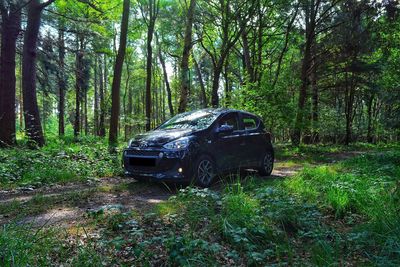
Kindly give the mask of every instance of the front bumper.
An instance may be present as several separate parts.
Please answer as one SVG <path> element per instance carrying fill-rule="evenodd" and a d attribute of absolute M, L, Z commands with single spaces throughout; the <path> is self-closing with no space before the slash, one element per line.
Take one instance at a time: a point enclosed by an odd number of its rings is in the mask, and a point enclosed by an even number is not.
<path fill-rule="evenodd" d="M 132 148 L 126 148 L 123 153 L 123 162 L 126 176 L 154 181 L 167 181 L 176 182 L 189 181 L 191 177 L 191 156 L 188 150 L 173 151 L 157 148 L 148 148 L 144 149 Z"/>

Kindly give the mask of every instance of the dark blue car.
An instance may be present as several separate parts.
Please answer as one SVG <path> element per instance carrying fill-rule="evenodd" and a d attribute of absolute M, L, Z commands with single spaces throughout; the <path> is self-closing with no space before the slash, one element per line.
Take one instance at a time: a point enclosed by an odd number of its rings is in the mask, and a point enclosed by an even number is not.
<path fill-rule="evenodd" d="M 230 109 L 202 109 L 177 115 L 164 123 L 152 131 L 138 135 L 130 141 L 128 147 L 124 150 L 123 155 L 125 174 L 140 180 L 147 180 L 181 182 L 194 182 L 200 186 L 207 187 L 211 184 L 216 176 L 225 173 L 250 168 L 258 170 L 261 175 L 270 175 L 273 169 L 274 155 L 270 134 L 266 131 L 260 118 L 247 112 Z"/>

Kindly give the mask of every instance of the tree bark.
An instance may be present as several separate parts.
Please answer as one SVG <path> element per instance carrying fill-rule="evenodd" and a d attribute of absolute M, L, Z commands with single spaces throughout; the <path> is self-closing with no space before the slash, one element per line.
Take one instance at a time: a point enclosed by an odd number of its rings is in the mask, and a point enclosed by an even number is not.
<path fill-rule="evenodd" d="M 105 88 L 104 84 L 106 83 L 105 74 L 105 70 L 104 70 L 106 66 L 105 63 L 106 59 L 106 55 L 104 53 L 104 65 L 100 56 L 99 61 L 99 89 L 100 107 L 99 124 L 99 128 L 98 135 L 102 137 L 104 137 L 106 133 L 105 128 L 105 111 L 106 107 L 105 102 Z"/>
<path fill-rule="evenodd" d="M 201 106 L 204 108 L 208 107 L 207 106 L 207 100 L 206 91 L 201 70 L 197 61 L 194 56 L 193 54 L 192 56 L 195 68 L 198 78 L 200 84 L 201 94 Z"/>
<path fill-rule="evenodd" d="M 346 124 L 346 132 L 345 139 L 344 141 L 345 145 L 349 145 L 351 143 L 352 139 L 352 133 L 353 113 L 353 109 L 355 97 L 355 87 L 353 81 L 354 78 L 352 74 L 352 76 L 350 80 L 350 84 L 349 86 L 348 75 L 346 71 L 346 94 L 345 98 L 346 104 L 345 110 Z"/>
<path fill-rule="evenodd" d="M 367 142 L 369 143 L 373 143 L 374 139 L 372 133 L 373 129 L 372 124 L 372 108 L 374 99 L 374 95 L 372 92 L 368 100 L 367 105 Z"/>
<path fill-rule="evenodd" d="M 225 59 L 221 57 L 220 59 L 214 67 L 213 73 L 212 90 L 211 103 L 212 107 L 217 108 L 219 105 L 219 97 L 218 93 L 220 77 L 222 72 L 223 67 L 223 63 Z"/>
<path fill-rule="evenodd" d="M 247 33 L 246 24 L 243 20 L 240 20 L 240 25 L 242 29 L 241 37 L 242 41 L 243 52 L 244 66 L 246 70 L 246 78 L 245 80 L 251 83 L 255 82 L 254 81 L 254 72 L 253 67 L 251 63 L 251 59 Z"/>
<path fill-rule="evenodd" d="M 15 74 L 16 60 L 16 43 L 18 35 L 20 31 L 21 23 L 21 7 L 17 6 L 14 2 L 10 2 L 10 9 L 8 15 L 4 6 L 2 6 L 2 10 L 1 14 L 2 18 L 1 31 L 1 45 L 0 68 L 0 142 L 0 146 L 4 146 L 15 145 L 16 141 L 15 139 L 16 131 L 16 115 L 15 111 L 16 97 L 16 78 Z M 4 5 L 1 1 L 0 5 Z"/>
<path fill-rule="evenodd" d="M 98 80 L 98 56 L 99 55 L 95 54 L 94 73 L 94 129 L 93 131 L 94 135 L 98 135 L 99 117 L 99 99 Z"/>
<path fill-rule="evenodd" d="M 311 61 L 311 46 L 313 45 L 313 41 L 315 37 L 315 33 L 316 11 L 317 7 L 315 5 L 315 1 L 311 0 L 309 4 L 305 7 L 306 9 L 305 13 L 306 27 L 306 37 L 304 55 L 302 64 L 301 75 L 301 84 L 299 93 L 297 114 L 296 116 L 294 130 L 292 136 L 292 144 L 297 147 L 301 141 L 301 134 L 304 127 L 304 120 L 305 106 L 307 95 L 307 91 L 310 80 L 309 77 L 309 73 Z"/>
<path fill-rule="evenodd" d="M 45 144 L 40 118 L 36 92 L 36 68 L 37 46 L 42 10 L 48 5 L 55 1 L 54 0 L 50 0 L 44 3 L 40 3 L 40 0 L 31 0 L 28 4 L 28 9 L 27 24 L 24 38 L 23 53 L 22 82 L 24 105 L 25 122 L 26 130 L 30 145 L 35 145 L 40 147 Z"/>
<path fill-rule="evenodd" d="M 185 111 L 187 107 L 189 91 L 189 62 L 190 52 L 192 48 L 192 29 L 195 10 L 196 0 L 191 0 L 187 15 L 186 27 L 185 30 L 184 45 L 181 63 L 180 68 L 181 71 L 180 76 L 181 88 L 180 101 L 178 111 L 180 113 Z"/>
<path fill-rule="evenodd" d="M 129 15 L 130 0 L 124 0 L 123 5 L 123 11 L 121 24 L 120 43 L 115 63 L 112 87 L 112 97 L 111 118 L 110 122 L 109 143 L 112 147 L 118 144 L 118 131 L 120 108 L 120 87 L 121 81 L 122 71 L 126 48 L 128 27 Z"/>
<path fill-rule="evenodd" d="M 64 29 L 61 24 L 58 33 L 58 58 L 59 68 L 57 73 L 59 92 L 58 115 L 59 136 L 63 136 L 65 133 L 65 122 L 64 118 L 65 114 L 65 96 L 66 90 L 65 67 L 65 61 L 64 63 L 65 55 L 65 46 L 64 33 Z"/>
<path fill-rule="evenodd" d="M 158 14 L 158 0 L 153 0 L 149 0 L 149 18 L 147 24 L 148 27 L 147 32 L 147 46 L 146 69 L 146 86 L 145 109 L 146 121 L 145 128 L 148 132 L 151 128 L 152 103 L 151 94 L 152 70 L 152 41 L 154 32 L 155 24 L 156 19 Z"/>
<path fill-rule="evenodd" d="M 167 99 L 169 110 L 170 116 L 173 116 L 174 114 L 174 110 L 172 102 L 172 94 L 169 81 L 168 79 L 168 75 L 166 71 L 166 68 L 164 59 L 162 55 L 161 49 L 159 47 L 159 56 L 160 62 L 162 66 L 163 71 L 163 75 L 165 83 L 167 94 Z"/>
<path fill-rule="evenodd" d="M 125 117 L 126 117 L 125 130 L 125 139 L 128 139 L 132 132 L 132 124 L 133 104 L 133 90 L 129 83 L 129 74 L 128 74 L 127 81 L 127 86 L 126 90 L 128 90 L 128 97 L 127 95 L 128 100 L 126 112 Z M 127 73 L 129 73 L 130 73 L 129 64 L 130 64 L 129 61 L 126 65 L 127 69 Z"/>
<path fill-rule="evenodd" d="M 311 48 L 312 52 L 312 64 L 310 72 L 310 79 L 312 95 L 312 112 L 311 116 L 312 122 L 312 142 L 315 143 L 319 143 L 319 92 L 317 84 L 317 79 L 316 58 L 316 47 L 315 41 Z"/>
<path fill-rule="evenodd" d="M 76 138 L 80 135 L 81 127 L 81 105 L 83 85 L 84 81 L 83 76 L 83 58 L 84 54 L 83 47 L 83 36 L 80 32 L 78 35 L 77 33 L 77 44 L 76 59 L 75 74 L 76 78 L 75 89 L 76 89 L 75 96 L 75 109 L 74 132 L 74 137 Z"/>

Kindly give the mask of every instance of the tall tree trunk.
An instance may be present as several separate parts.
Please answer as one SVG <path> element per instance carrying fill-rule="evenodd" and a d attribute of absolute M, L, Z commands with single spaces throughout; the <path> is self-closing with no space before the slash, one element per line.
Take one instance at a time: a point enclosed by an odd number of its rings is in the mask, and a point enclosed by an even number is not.
<path fill-rule="evenodd" d="M 305 15 L 306 25 L 306 36 L 304 55 L 302 64 L 301 75 L 301 84 L 299 93 L 297 114 L 296 116 L 294 130 L 292 136 L 292 144 L 296 146 L 300 145 L 301 139 L 301 134 L 304 127 L 304 119 L 305 107 L 307 96 L 307 92 L 309 81 L 309 73 L 311 61 L 311 47 L 313 43 L 315 36 L 315 21 L 316 17 L 315 12 L 316 6 L 315 8 L 314 0 L 311 0 L 306 7 Z"/>
<path fill-rule="evenodd" d="M 16 142 L 15 138 L 16 130 L 15 126 L 16 122 L 15 106 L 16 102 L 16 78 L 15 74 L 16 60 L 16 41 L 20 30 L 21 22 L 21 7 L 17 6 L 14 2 L 10 2 L 10 9 L 8 15 L 2 1 L 1 3 L 2 7 L 1 17 L 2 15 L 1 34 L 1 44 L 0 67 L 0 142 L 0 146 L 7 145 L 14 145 Z"/>
<path fill-rule="evenodd" d="M 65 122 L 64 118 L 65 114 L 65 95 L 66 91 L 65 68 L 65 61 L 64 63 L 65 55 L 65 46 L 64 33 L 64 29 L 63 25 L 59 25 L 58 36 L 58 58 L 59 68 L 57 73 L 59 92 L 58 115 L 59 136 L 63 136 L 65 133 Z"/>
<path fill-rule="evenodd" d="M 81 127 L 81 105 L 83 85 L 84 81 L 83 74 L 83 55 L 84 57 L 83 44 L 84 40 L 83 39 L 83 34 L 79 33 L 78 35 L 77 33 L 77 40 L 76 63 L 75 70 L 76 82 L 75 87 L 76 91 L 75 98 L 75 110 L 74 133 L 74 137 L 76 138 L 80 135 Z"/>
<path fill-rule="evenodd" d="M 93 129 L 94 135 L 98 135 L 99 121 L 99 99 L 98 80 L 98 56 L 96 53 L 95 57 L 94 72 L 94 131 Z"/>
<path fill-rule="evenodd" d="M 201 94 L 201 106 L 204 108 L 208 107 L 207 106 L 207 100 L 206 91 L 201 70 L 197 61 L 194 56 L 193 54 L 192 56 L 195 68 L 198 78 L 200 84 Z"/>
<path fill-rule="evenodd" d="M 112 99 L 111 116 L 110 125 L 109 140 L 109 144 L 113 146 L 118 143 L 118 127 L 119 123 L 120 103 L 120 87 L 121 81 L 122 71 L 126 48 L 128 27 L 129 15 L 130 0 L 124 0 L 123 5 L 123 12 L 121 24 L 120 42 L 117 57 L 115 62 L 113 79 L 112 88 Z"/>
<path fill-rule="evenodd" d="M 315 41 L 311 48 L 312 52 L 312 64 L 310 72 L 310 79 L 312 95 L 312 112 L 311 116 L 312 122 L 312 142 L 315 143 L 319 143 L 319 92 L 317 84 L 317 79 L 316 58 L 316 45 Z"/>
<path fill-rule="evenodd" d="M 180 76 L 181 88 L 180 101 L 178 111 L 180 113 L 185 111 L 187 107 L 189 91 L 189 62 L 190 52 L 192 48 L 192 30 L 195 8 L 196 4 L 196 0 L 191 0 L 187 15 L 186 27 L 185 30 L 184 45 L 181 63 L 180 68 L 181 71 Z"/>
<path fill-rule="evenodd" d="M 253 67 L 251 63 L 251 59 L 247 33 L 246 24 L 243 19 L 242 21 L 241 19 L 240 24 L 242 33 L 241 35 L 243 51 L 243 58 L 244 64 L 246 71 L 246 81 L 253 83 L 254 79 L 254 72 Z"/>
<path fill-rule="evenodd" d="M 228 108 L 230 106 L 231 102 L 231 84 L 229 78 L 229 61 L 227 60 L 226 59 L 225 63 L 223 75 L 224 75 L 225 85 L 225 106 Z"/>
<path fill-rule="evenodd" d="M 24 105 L 25 125 L 28 138 L 31 145 L 43 146 L 45 142 L 42 129 L 39 112 L 36 93 L 36 66 L 37 46 L 42 10 L 48 5 L 55 1 L 51 0 L 40 4 L 40 0 L 31 0 L 28 4 L 28 13 L 26 30 L 24 36 L 23 55 L 22 82 Z"/>
<path fill-rule="evenodd" d="M 104 91 L 105 85 L 104 87 L 105 81 L 105 69 L 105 65 L 106 57 L 104 53 L 104 65 L 101 56 L 99 59 L 99 90 L 100 106 L 99 127 L 98 135 L 102 137 L 104 137 L 106 133 L 105 132 L 105 111 L 106 107 L 105 102 L 105 89 Z"/>
<path fill-rule="evenodd" d="M 220 78 L 223 68 L 224 57 L 223 59 L 222 56 L 214 67 L 213 73 L 212 88 L 211 103 L 212 107 L 217 108 L 219 105 L 219 97 L 218 93 Z"/>
<path fill-rule="evenodd" d="M 372 92 L 368 100 L 367 105 L 367 142 L 369 143 L 373 143 L 374 139 L 372 133 L 373 128 L 372 127 L 372 114 L 373 116 L 372 108 L 374 99 L 374 95 Z"/>
<path fill-rule="evenodd" d="M 160 45 L 158 45 L 159 59 L 162 67 L 163 73 L 167 94 L 168 105 L 170 114 L 170 116 L 173 116 L 174 114 L 174 110 L 172 102 L 172 95 L 170 85 L 168 78 L 168 75 L 166 70 L 165 61 L 162 55 L 161 49 Z"/>
<path fill-rule="evenodd" d="M 149 3 L 150 17 L 149 17 L 147 33 L 147 47 L 146 70 L 146 90 L 145 107 L 146 123 L 145 128 L 148 132 L 151 128 L 152 103 L 151 94 L 152 71 L 152 42 L 153 37 L 156 18 L 157 8 L 155 7 L 156 3 L 152 0 L 150 0 Z"/>
<path fill-rule="evenodd" d="M 346 71 L 346 105 L 345 109 L 346 125 L 346 132 L 345 139 L 344 141 L 345 145 L 349 145 L 351 143 L 352 139 L 352 133 L 353 113 L 353 109 L 355 97 L 355 90 L 353 73 L 351 78 L 350 79 L 350 84 L 349 86 L 348 75 Z"/>
<path fill-rule="evenodd" d="M 128 96 L 127 107 L 125 117 L 126 117 L 125 132 L 125 139 L 128 139 L 132 132 L 132 124 L 133 104 L 133 90 L 129 83 L 129 75 L 127 79 L 127 84 Z M 126 64 L 127 68 L 127 73 L 130 73 L 129 65 L 130 63 L 129 62 Z"/>
<path fill-rule="evenodd" d="M 89 132 L 88 117 L 88 88 L 85 88 L 84 93 L 85 93 L 84 98 L 84 122 L 85 136 L 87 136 Z"/>

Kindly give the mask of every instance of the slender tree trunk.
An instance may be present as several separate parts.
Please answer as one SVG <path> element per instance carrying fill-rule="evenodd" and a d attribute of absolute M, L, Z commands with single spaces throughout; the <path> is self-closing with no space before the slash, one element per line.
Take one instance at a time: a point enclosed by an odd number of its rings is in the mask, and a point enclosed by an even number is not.
<path fill-rule="evenodd" d="M 159 51 L 158 49 L 159 54 L 159 58 L 163 71 L 163 75 L 165 83 L 167 94 L 168 105 L 170 114 L 170 116 L 173 116 L 174 114 L 174 110 L 172 102 L 172 95 L 167 73 L 164 59 L 162 55 L 161 49 L 159 45 Z"/>
<path fill-rule="evenodd" d="M 244 64 L 246 71 L 246 81 L 253 83 L 254 79 L 254 72 L 253 67 L 251 63 L 251 59 L 247 33 L 246 24 L 243 20 L 241 20 L 240 25 L 242 28 L 242 33 L 241 35 L 243 51 L 243 58 Z"/>
<path fill-rule="evenodd" d="M 65 55 L 65 46 L 64 33 L 64 29 L 62 25 L 59 25 L 58 38 L 58 58 L 59 68 L 57 73 L 58 75 L 59 98 L 58 113 L 58 120 L 59 132 L 59 136 L 63 136 L 65 133 L 65 122 L 64 118 L 65 114 L 65 95 L 66 91 L 65 68 L 65 61 L 64 63 Z"/>
<path fill-rule="evenodd" d="M 207 106 L 207 99 L 205 85 L 203 80 L 203 76 L 202 75 L 201 70 L 197 61 L 194 56 L 193 54 L 192 56 L 195 68 L 198 78 L 200 84 L 201 94 L 201 106 L 204 108 L 208 107 Z"/>
<path fill-rule="evenodd" d="M 225 61 L 224 72 L 225 88 L 225 106 L 228 108 L 230 106 L 231 102 L 231 86 L 229 78 L 229 61 L 227 60 Z"/>
<path fill-rule="evenodd" d="M 374 99 L 374 95 L 372 92 L 371 95 L 368 100 L 367 107 L 367 116 L 368 114 L 367 121 L 367 142 L 369 143 L 373 143 L 374 137 L 373 139 L 372 131 L 373 127 L 372 129 L 372 108 Z"/>
<path fill-rule="evenodd" d="M 151 92 L 152 68 L 152 42 L 154 30 L 155 22 L 155 17 L 150 17 L 150 19 L 147 34 L 147 49 L 146 70 L 146 103 L 145 107 L 146 121 L 146 131 L 149 131 L 151 128 L 152 108 L 151 110 L 152 105 Z"/>
<path fill-rule="evenodd" d="M 112 99 L 111 116 L 110 125 L 109 140 L 109 144 L 113 146 L 117 145 L 118 141 L 118 132 L 120 109 L 120 88 L 122 72 L 123 65 L 125 54 L 126 48 L 128 27 L 129 15 L 130 0 L 124 0 L 123 5 L 123 13 L 122 17 L 121 26 L 120 42 L 117 57 L 115 62 L 113 79 L 112 88 Z"/>
<path fill-rule="evenodd" d="M 84 120 L 85 132 L 85 136 L 87 136 L 89 132 L 88 117 L 88 88 L 85 88 L 84 103 Z"/>
<path fill-rule="evenodd" d="M 299 93 L 297 114 L 296 117 L 294 129 L 292 136 L 292 144 L 296 146 L 300 145 L 301 139 L 301 134 L 304 127 L 304 120 L 305 106 L 307 97 L 307 93 L 308 85 L 310 80 L 309 75 L 311 56 L 311 47 L 313 43 L 315 32 L 315 7 L 314 0 L 311 0 L 311 4 L 306 6 L 306 40 L 301 72 L 301 84 Z"/>
<path fill-rule="evenodd" d="M 104 72 L 105 66 L 105 62 L 104 65 L 101 56 L 99 59 L 99 89 L 100 107 L 99 126 L 98 136 L 104 137 L 105 135 L 105 111 L 106 107 L 105 102 L 105 93 L 104 89 L 105 79 L 104 75 L 105 71 Z M 104 54 L 104 63 L 106 59 Z"/>
<path fill-rule="evenodd" d="M 130 86 L 128 82 L 127 80 L 128 99 L 127 108 L 125 116 L 126 118 L 125 131 L 126 139 L 128 139 L 132 132 L 132 123 L 133 105 L 133 91 L 132 86 Z M 129 62 L 126 64 L 127 68 L 127 72 L 130 73 L 129 65 L 130 63 Z"/>
<path fill-rule="evenodd" d="M 220 59 L 214 67 L 212 85 L 212 94 L 211 103 L 212 107 L 217 108 L 219 105 L 219 97 L 218 93 L 220 78 L 223 69 L 223 65 L 224 59 L 220 58 Z"/>
<path fill-rule="evenodd" d="M 313 57 L 312 63 L 310 77 L 312 96 L 312 130 L 313 128 L 312 137 L 312 142 L 315 143 L 319 143 L 319 92 L 317 84 L 317 75 L 316 62 L 315 57 L 316 59 L 316 52 L 315 41 L 312 47 L 312 59 Z"/>
<path fill-rule="evenodd" d="M 83 58 L 84 54 L 83 47 L 83 36 L 80 32 L 77 36 L 77 40 L 76 63 L 75 70 L 76 82 L 75 87 L 76 91 L 75 98 L 75 110 L 74 133 L 74 137 L 76 138 L 80 135 L 81 127 L 81 105 L 83 85 L 84 81 L 83 80 Z"/>
<path fill-rule="evenodd" d="M 94 131 L 93 129 L 94 135 L 98 135 L 99 121 L 99 99 L 98 80 L 98 56 L 96 53 L 95 57 L 94 72 Z"/>
<path fill-rule="evenodd" d="M 2 15 L 1 34 L 1 45 L 0 68 L 0 142 L 0 146 L 9 145 L 14 145 L 16 142 L 15 138 L 16 132 L 16 115 L 15 111 L 16 97 L 16 77 L 15 73 L 16 61 L 16 43 L 21 25 L 21 7 L 17 6 L 14 2 L 10 2 L 10 10 L 8 15 L 4 10 L 1 14 Z"/>
<path fill-rule="evenodd" d="M 352 76 L 350 80 L 350 85 L 348 85 L 348 80 L 346 77 L 346 107 L 345 111 L 346 119 L 346 129 L 345 142 L 344 140 L 345 145 L 349 145 L 351 143 L 352 139 L 352 132 L 353 114 L 353 110 L 355 95 L 355 89 L 353 80 L 354 78 L 352 73 Z M 346 75 L 347 77 L 347 72 Z"/>
<path fill-rule="evenodd" d="M 28 13 L 26 30 L 24 35 L 23 56 L 23 63 L 22 74 L 23 78 L 22 82 L 24 105 L 25 123 L 27 135 L 31 144 L 32 145 L 43 146 L 45 142 L 42 129 L 39 112 L 36 93 L 36 66 L 37 46 L 42 10 L 55 0 L 50 0 L 44 3 L 40 3 L 40 0 L 31 0 L 28 4 Z"/>
<path fill-rule="evenodd" d="M 184 46 L 181 63 L 180 68 L 181 66 L 180 82 L 181 80 L 181 88 L 180 101 L 178 111 L 180 113 L 185 111 L 187 107 L 189 92 L 189 62 L 190 52 L 192 48 L 192 29 L 195 10 L 196 0 L 191 0 L 187 15 L 186 27 L 185 32 L 184 42 Z"/>

